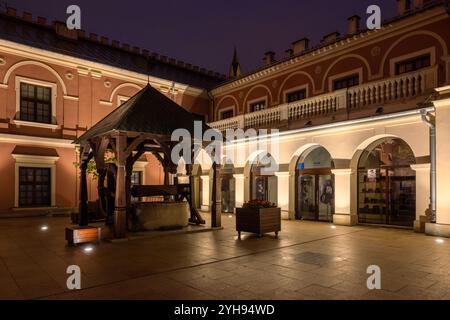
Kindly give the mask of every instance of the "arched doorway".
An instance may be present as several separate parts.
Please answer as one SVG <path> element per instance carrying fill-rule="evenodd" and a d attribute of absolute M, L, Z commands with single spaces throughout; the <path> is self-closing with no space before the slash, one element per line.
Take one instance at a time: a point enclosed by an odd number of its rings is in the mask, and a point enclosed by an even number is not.
<path fill-rule="evenodd" d="M 273 203 L 277 204 L 277 178 L 273 169 L 274 160 L 271 155 L 267 154 L 263 156 L 258 156 L 256 162 L 252 164 L 251 169 L 251 179 L 250 190 L 251 200 L 260 200 L 269 201 Z"/>
<path fill-rule="evenodd" d="M 334 166 L 330 153 L 323 147 L 317 145 L 309 148 L 299 157 L 296 167 L 296 219 L 312 220 L 319 221 L 332 221 L 334 212 L 334 177 L 331 170 Z"/>
<path fill-rule="evenodd" d="M 227 161 L 223 166 L 221 170 L 221 191 L 222 207 L 222 211 L 226 213 L 233 213 L 235 208 L 235 187 L 234 168 L 233 164 Z"/>
<path fill-rule="evenodd" d="M 398 138 L 386 138 L 372 143 L 369 147 L 364 150 L 359 159 L 358 166 L 358 176 L 357 180 L 358 186 L 358 223 L 391 225 L 412 227 L 416 216 L 415 209 L 415 186 L 416 180 L 415 171 L 410 166 L 415 163 L 415 157 L 413 152 L 407 143 Z"/>

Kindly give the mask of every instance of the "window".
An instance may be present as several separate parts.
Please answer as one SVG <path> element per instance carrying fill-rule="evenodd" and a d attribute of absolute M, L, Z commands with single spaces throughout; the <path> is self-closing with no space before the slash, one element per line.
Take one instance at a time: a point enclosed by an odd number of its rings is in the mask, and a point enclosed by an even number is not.
<path fill-rule="evenodd" d="M 333 83 L 333 90 L 338 90 L 348 88 L 359 85 L 359 75 L 357 74 L 355 74 L 350 76 L 334 80 Z"/>
<path fill-rule="evenodd" d="M 306 89 L 303 89 L 288 93 L 286 97 L 287 102 L 289 103 L 305 99 L 306 97 Z"/>
<path fill-rule="evenodd" d="M 43 123 L 52 123 L 52 115 L 51 88 L 42 86 L 35 85 L 24 83 L 20 83 L 20 120 L 27 121 Z"/>
<path fill-rule="evenodd" d="M 234 110 L 232 109 L 230 110 L 228 110 L 221 112 L 221 120 L 229 119 L 234 117 Z"/>
<path fill-rule="evenodd" d="M 266 109 L 266 102 L 264 100 L 256 102 L 252 103 L 251 103 L 249 108 L 250 110 L 250 112 L 255 112 L 260 111 Z"/>
<path fill-rule="evenodd" d="M 408 60 L 402 61 L 396 64 L 396 75 L 398 75 L 406 73 L 411 72 L 424 68 L 431 66 L 431 58 L 429 54 L 417 57 Z"/>
<path fill-rule="evenodd" d="M 131 177 L 131 184 L 134 185 L 141 185 L 142 183 L 142 172 L 140 171 L 133 171 Z"/>
<path fill-rule="evenodd" d="M 19 167 L 19 207 L 46 207 L 51 206 L 51 168 Z"/>
<path fill-rule="evenodd" d="M 142 185 L 142 176 L 143 172 L 141 171 L 133 171 L 131 177 L 131 185 Z M 141 201 L 142 201 L 142 198 L 137 197 L 132 197 L 132 202 Z"/>

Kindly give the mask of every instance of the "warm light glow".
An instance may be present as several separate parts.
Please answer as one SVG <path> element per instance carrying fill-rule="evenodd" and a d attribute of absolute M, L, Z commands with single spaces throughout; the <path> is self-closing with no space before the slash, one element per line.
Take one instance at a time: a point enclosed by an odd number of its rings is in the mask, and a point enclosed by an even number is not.
<path fill-rule="evenodd" d="M 336 229 L 336 226 L 333 225 L 332 224 L 331 229 Z"/>
<path fill-rule="evenodd" d="M 440 244 L 444 243 L 444 240 L 442 239 L 436 239 L 436 243 Z"/>
<path fill-rule="evenodd" d="M 42 225 L 44 226 L 41 226 L 40 230 L 41 228 L 41 231 L 47 231 L 48 230 L 48 226 L 46 225 Z"/>
<path fill-rule="evenodd" d="M 93 251 L 93 247 L 91 246 L 87 246 L 89 247 L 85 247 L 84 250 L 86 253 L 92 252 Z"/>
<path fill-rule="evenodd" d="M 228 215 L 228 218 L 232 218 L 233 217 L 230 213 L 230 215 Z"/>

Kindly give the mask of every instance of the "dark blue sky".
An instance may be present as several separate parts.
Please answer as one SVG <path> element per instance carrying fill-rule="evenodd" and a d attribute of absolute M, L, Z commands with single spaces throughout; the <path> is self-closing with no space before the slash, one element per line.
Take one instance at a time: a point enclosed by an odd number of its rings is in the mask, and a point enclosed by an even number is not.
<path fill-rule="evenodd" d="M 24 10 L 53 19 L 66 20 L 65 10 L 69 4 L 78 4 L 82 11 L 82 28 L 91 32 L 144 48 L 210 69 L 226 73 L 232 56 L 233 46 L 236 45 L 243 71 L 248 72 L 262 65 L 262 58 L 265 51 L 271 50 L 277 53 L 276 57 L 281 58 L 292 42 L 303 37 L 309 37 L 315 45 L 324 35 L 337 30 L 344 34 L 347 29 L 347 18 L 354 14 L 366 17 L 365 11 L 370 4 L 378 4 L 382 9 L 383 20 L 394 15 L 396 6 L 396 0 L 315 0 L 311 1 L 291 0 L 183 0 L 146 0 L 109 1 L 91 0 L 7 0 L 8 5 L 15 7 L 20 11 Z"/>

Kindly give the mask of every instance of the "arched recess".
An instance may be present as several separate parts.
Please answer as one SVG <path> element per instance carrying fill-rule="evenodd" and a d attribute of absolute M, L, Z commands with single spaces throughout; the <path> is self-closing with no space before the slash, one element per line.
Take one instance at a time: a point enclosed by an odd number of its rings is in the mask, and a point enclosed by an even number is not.
<path fill-rule="evenodd" d="M 405 139 L 392 135 L 378 135 L 363 142 L 356 150 L 351 161 L 351 214 L 356 215 L 359 223 L 395 225 L 412 227 L 416 214 L 416 202 L 415 171 L 410 167 L 416 163 L 414 151 Z"/>
<path fill-rule="evenodd" d="M 67 88 L 61 76 L 51 67 L 41 62 L 30 60 L 25 60 L 27 61 L 22 61 L 18 62 L 10 67 L 5 74 L 3 81 L 3 84 L 8 85 L 9 81 L 9 79 L 14 70 L 15 70 L 23 66 L 29 65 L 33 65 L 41 67 L 47 70 L 56 77 L 56 78 L 60 84 L 64 95 L 65 97 L 67 94 Z"/>
<path fill-rule="evenodd" d="M 261 84 L 258 84 L 250 89 L 245 96 L 243 101 L 243 109 L 247 111 L 248 106 L 248 102 L 254 99 L 249 99 L 251 93 L 256 90 L 260 88 L 264 89 L 267 93 L 267 103 L 266 108 L 268 108 L 273 102 L 272 92 L 271 92 L 270 88 L 265 85 Z M 255 99 L 264 98 L 264 96 L 257 96 L 259 97 L 255 97 Z"/>
<path fill-rule="evenodd" d="M 316 92 L 316 90 L 314 80 L 312 76 L 308 73 L 304 71 L 298 71 L 291 74 L 283 80 L 278 91 L 277 97 L 279 103 L 283 103 L 285 100 L 283 96 L 283 92 L 290 89 L 291 88 L 285 88 L 286 83 L 291 79 L 296 76 L 301 75 L 303 75 L 307 77 L 309 81 L 308 83 L 300 83 L 297 85 L 304 85 L 302 84 L 308 85 L 308 91 L 307 89 L 309 96 L 310 96 Z"/>
<path fill-rule="evenodd" d="M 273 169 L 277 167 L 276 161 L 268 151 L 260 150 L 261 151 L 256 151 L 249 156 L 244 168 L 244 202 L 251 200 L 258 193 L 256 190 L 258 185 L 266 183 L 267 190 L 266 200 L 277 203 L 277 176 L 275 175 L 276 171 Z M 262 178 L 257 178 L 260 177 L 265 177 L 268 179 Z M 261 171 L 258 174 L 257 171 Z M 255 168 L 255 166 L 260 168 Z M 263 182 L 262 180 L 267 180 Z"/>
<path fill-rule="evenodd" d="M 292 157 L 289 166 L 289 172 L 290 176 L 289 183 L 289 213 L 290 219 L 300 219 L 326 221 L 331 222 L 334 211 L 334 178 L 331 171 L 334 167 L 334 163 L 331 154 L 322 146 L 318 144 L 306 144 L 297 150 Z"/>
<path fill-rule="evenodd" d="M 418 35 L 427 35 L 432 37 L 436 39 L 440 44 L 443 51 L 443 57 L 447 57 L 448 53 L 448 47 L 444 39 L 439 35 L 431 31 L 425 30 L 418 30 L 413 32 L 405 34 L 395 41 L 385 52 L 381 61 L 379 72 L 378 76 L 382 76 L 386 67 L 387 60 L 389 56 L 394 49 L 396 47 L 403 41 L 407 39 L 408 38 Z"/>
<path fill-rule="evenodd" d="M 369 63 L 367 59 L 366 60 L 363 56 L 356 54 L 349 54 L 342 56 L 337 59 L 333 61 L 333 63 L 329 66 L 324 74 L 322 81 L 322 91 L 325 91 L 327 82 L 329 78 L 329 74 L 332 69 L 340 62 L 346 59 L 353 58 L 355 58 L 363 62 L 364 65 L 366 69 L 367 75 L 367 79 L 372 79 L 372 71 Z M 360 83 L 362 83 L 364 79 L 360 79 Z"/>
<path fill-rule="evenodd" d="M 113 90 L 110 96 L 109 101 L 111 103 L 113 103 L 113 99 L 120 89 L 126 87 L 131 87 L 135 88 L 139 91 L 142 90 L 142 87 L 134 83 L 126 82 L 128 83 L 123 83 L 116 86 Z"/>
<path fill-rule="evenodd" d="M 214 116 L 217 121 L 220 120 L 220 111 L 233 107 L 235 117 L 240 110 L 241 110 L 241 106 L 240 106 L 238 101 L 234 96 L 230 95 L 226 95 L 220 99 L 216 105 L 216 108 Z M 223 105 L 226 100 L 231 100 L 232 102 L 231 104 L 227 104 Z"/>

